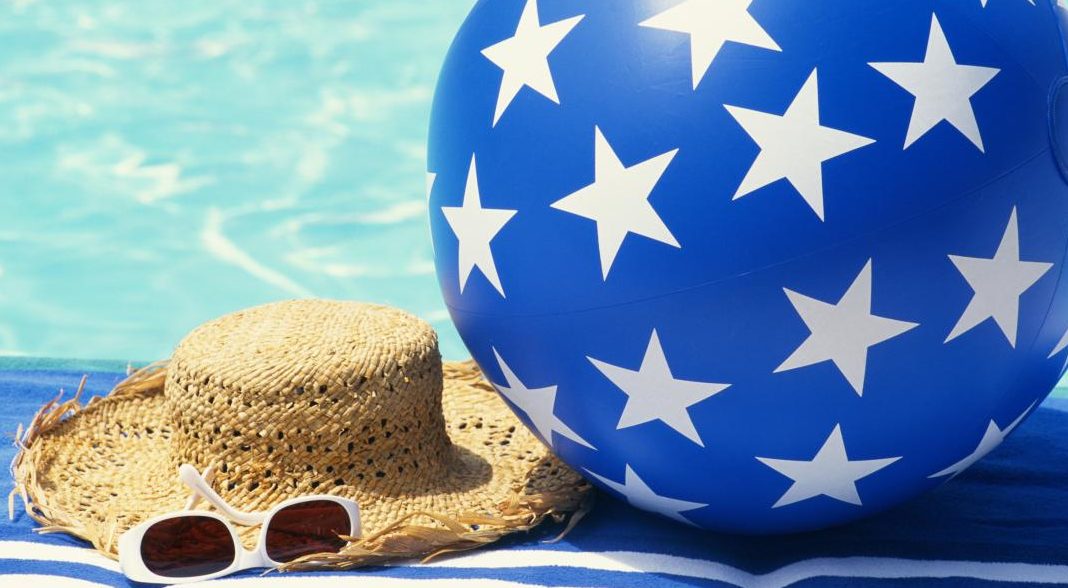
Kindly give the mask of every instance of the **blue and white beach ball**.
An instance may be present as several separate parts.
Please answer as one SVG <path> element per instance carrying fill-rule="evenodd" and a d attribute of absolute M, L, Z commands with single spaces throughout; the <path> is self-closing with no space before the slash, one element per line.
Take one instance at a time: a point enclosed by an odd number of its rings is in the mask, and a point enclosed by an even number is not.
<path fill-rule="evenodd" d="M 433 180 L 430 209 L 440 283 L 458 330 L 488 377 L 519 414 L 561 457 L 606 491 L 639 507 L 703 528 L 752 533 L 800 532 L 849 521 L 892 507 L 962 473 L 1010 434 L 1055 386 L 1068 355 L 1068 303 L 1064 261 L 1068 239 L 1068 187 L 1065 177 L 1068 101 L 1062 10 L 1050 0 L 806 0 L 481 0 L 448 53 L 434 104 L 429 156 Z"/>

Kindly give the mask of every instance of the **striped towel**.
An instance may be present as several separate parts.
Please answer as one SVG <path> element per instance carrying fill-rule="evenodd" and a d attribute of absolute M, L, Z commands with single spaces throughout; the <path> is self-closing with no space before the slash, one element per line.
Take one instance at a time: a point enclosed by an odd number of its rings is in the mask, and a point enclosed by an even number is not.
<path fill-rule="evenodd" d="M 634 510 L 605 496 L 590 516 L 560 544 L 543 542 L 553 530 L 511 539 L 493 548 L 424 565 L 387 567 L 344 573 L 283 574 L 252 571 L 204 584 L 256 588 L 374 587 L 379 588 L 448 586 L 462 579 L 463 585 L 477 587 L 540 586 L 731 586 L 750 587 L 819 586 L 879 587 L 896 586 L 1026 586 L 1068 583 L 1068 398 L 1052 398 L 1004 446 L 967 473 L 921 499 L 877 518 L 844 528 L 796 536 L 772 538 L 722 536 L 689 529 Z M 0 587 L 74 588 L 129 585 L 114 562 L 87 548 L 83 542 L 63 535 L 35 535 L 33 521 L 20 512 L 14 521 L 0 522 Z M 14 363 L 7 359 L 0 367 L 0 428 L 11 433 L 60 388 L 75 389 L 85 367 L 51 362 Z M 101 394 L 118 382 L 121 374 L 93 371 L 87 391 Z M 11 460 L 15 449 L 5 446 L 0 458 Z M 11 490 L 11 480 L 3 481 L 3 491 Z"/>

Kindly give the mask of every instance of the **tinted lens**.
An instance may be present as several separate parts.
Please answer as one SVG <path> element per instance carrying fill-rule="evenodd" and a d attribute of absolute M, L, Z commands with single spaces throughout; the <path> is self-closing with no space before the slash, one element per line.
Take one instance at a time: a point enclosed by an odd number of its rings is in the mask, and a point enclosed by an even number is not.
<path fill-rule="evenodd" d="M 306 555 L 318 553 L 337 553 L 346 543 L 338 535 L 349 535 L 351 531 L 349 517 L 345 509 L 336 502 L 325 500 L 315 500 L 288 506 L 278 511 L 269 521 L 266 536 L 266 549 L 269 557 L 276 562 L 285 563 Z"/>
<path fill-rule="evenodd" d="M 201 516 L 185 516 L 157 522 L 148 529 L 141 542 L 141 556 L 147 569 L 160 576 L 179 578 L 193 577 L 215 573 L 226 569 L 234 562 L 236 555 L 234 541 L 226 525 L 217 519 Z"/>

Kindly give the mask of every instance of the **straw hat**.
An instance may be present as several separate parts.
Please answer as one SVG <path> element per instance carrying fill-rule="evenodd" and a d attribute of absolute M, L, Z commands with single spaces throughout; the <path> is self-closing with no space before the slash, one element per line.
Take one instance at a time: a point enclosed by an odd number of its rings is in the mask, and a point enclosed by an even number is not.
<path fill-rule="evenodd" d="M 20 439 L 21 449 L 14 463 L 15 482 L 30 515 L 49 532 L 64 532 L 86 539 L 104 554 L 115 557 L 120 533 L 153 515 L 182 509 L 189 493 L 176 475 L 180 463 L 215 469 L 214 487 L 229 503 L 243 510 L 265 510 L 291 496 L 333 493 L 359 502 L 364 533 L 337 555 L 309 556 L 288 568 L 344 568 L 478 547 L 514 532 L 529 530 L 549 517 L 559 521 L 585 509 L 590 487 L 560 462 L 519 422 L 472 363 L 442 365 L 434 332 L 426 323 L 402 311 L 380 306 L 328 301 L 297 301 L 269 305 L 229 315 L 197 328 L 179 345 L 169 363 L 135 373 L 108 396 L 82 407 L 77 399 L 46 404 Z M 254 543 L 255 528 L 242 539 Z"/>

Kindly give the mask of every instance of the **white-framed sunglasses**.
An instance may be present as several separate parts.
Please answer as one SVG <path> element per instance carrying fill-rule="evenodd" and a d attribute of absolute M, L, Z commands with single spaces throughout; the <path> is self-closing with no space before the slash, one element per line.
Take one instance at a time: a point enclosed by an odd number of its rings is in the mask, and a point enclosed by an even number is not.
<path fill-rule="evenodd" d="M 128 530 L 119 539 L 119 563 L 123 574 L 134 582 L 172 584 L 209 580 L 253 568 L 276 567 L 306 555 L 337 552 L 347 543 L 341 536 L 358 537 L 361 531 L 358 505 L 354 501 L 330 495 L 313 495 L 289 499 L 264 512 L 242 512 L 228 505 L 209 485 L 213 472 L 209 469 L 203 477 L 192 465 L 181 465 L 178 476 L 193 492 L 185 510 L 156 516 Z M 245 526 L 262 525 L 255 550 L 244 549 L 233 523 Z M 221 512 L 193 510 L 201 500 L 207 501 Z"/>

